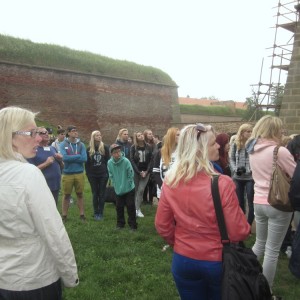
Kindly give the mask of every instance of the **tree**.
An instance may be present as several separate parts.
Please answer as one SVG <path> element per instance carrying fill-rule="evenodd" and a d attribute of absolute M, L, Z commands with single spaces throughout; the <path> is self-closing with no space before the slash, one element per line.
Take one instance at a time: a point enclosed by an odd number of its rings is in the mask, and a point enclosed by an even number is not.
<path fill-rule="evenodd" d="M 278 85 L 276 86 L 271 88 L 270 94 L 271 104 L 276 105 L 275 110 L 275 112 L 274 110 L 276 116 L 279 116 L 281 104 L 283 99 L 284 91 L 285 86 L 283 85 Z"/>
<path fill-rule="evenodd" d="M 264 114 L 264 112 L 257 106 L 258 102 L 257 104 L 258 99 L 256 94 L 253 90 L 252 92 L 252 96 L 246 98 L 245 104 L 247 107 L 246 111 L 244 115 L 243 119 L 247 121 L 256 120 L 260 119 Z"/>

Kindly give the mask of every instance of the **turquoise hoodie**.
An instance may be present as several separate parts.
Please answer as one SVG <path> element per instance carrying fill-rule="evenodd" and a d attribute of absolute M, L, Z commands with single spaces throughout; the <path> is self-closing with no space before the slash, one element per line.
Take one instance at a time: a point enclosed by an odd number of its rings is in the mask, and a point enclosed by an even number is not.
<path fill-rule="evenodd" d="M 121 156 L 119 160 L 115 161 L 113 157 L 110 158 L 107 165 L 109 176 L 113 184 L 114 188 L 116 194 L 121 196 L 131 191 L 135 188 L 134 181 L 134 174 L 132 166 L 130 162 L 126 157 L 122 156 Z"/>

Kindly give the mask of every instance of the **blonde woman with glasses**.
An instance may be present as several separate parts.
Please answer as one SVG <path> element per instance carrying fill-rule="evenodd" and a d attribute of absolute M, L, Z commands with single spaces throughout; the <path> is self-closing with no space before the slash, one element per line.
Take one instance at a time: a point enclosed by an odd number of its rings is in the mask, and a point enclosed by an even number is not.
<path fill-rule="evenodd" d="M 212 176 L 217 174 L 211 162 L 219 160 L 219 146 L 216 142 L 215 130 L 209 125 L 197 124 L 195 125 L 188 125 L 181 130 L 174 163 L 167 173 L 163 184 L 162 191 L 155 219 L 155 225 L 158 232 L 173 249 L 172 273 L 179 293 L 182 300 L 198 299 L 207 300 L 221 300 L 222 254 L 222 244 L 214 207 L 211 189 Z M 221 202 L 227 227 L 228 234 L 231 241 L 242 241 L 250 234 L 250 227 L 246 220 L 245 216 L 239 206 L 235 190 L 235 185 L 230 177 L 220 174 L 219 181 L 219 187 Z"/>
<path fill-rule="evenodd" d="M 42 139 L 38 133 L 35 121 L 36 113 L 17 107 L 8 107 L 0 110 L 0 206 L 1 210 L 0 223 L 0 299 L 62 300 L 62 293 L 61 280 L 66 287 L 73 287 L 78 285 L 77 268 L 73 251 L 70 241 L 55 204 L 53 196 L 48 187 L 42 172 L 34 165 L 27 163 L 26 159 L 35 157 L 38 146 Z"/>

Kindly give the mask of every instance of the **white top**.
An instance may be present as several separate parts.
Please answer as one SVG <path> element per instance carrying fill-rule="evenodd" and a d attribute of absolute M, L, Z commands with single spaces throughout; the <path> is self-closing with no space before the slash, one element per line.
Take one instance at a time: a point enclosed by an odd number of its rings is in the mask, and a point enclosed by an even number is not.
<path fill-rule="evenodd" d="M 0 288 L 10 290 L 19 291 L 37 289 L 51 284 L 61 278 L 65 286 L 70 287 L 76 286 L 78 282 L 77 267 L 73 250 L 69 238 L 56 207 L 55 202 L 42 173 L 37 167 L 31 164 L 17 161 L 0 159 L 0 264 Z"/>

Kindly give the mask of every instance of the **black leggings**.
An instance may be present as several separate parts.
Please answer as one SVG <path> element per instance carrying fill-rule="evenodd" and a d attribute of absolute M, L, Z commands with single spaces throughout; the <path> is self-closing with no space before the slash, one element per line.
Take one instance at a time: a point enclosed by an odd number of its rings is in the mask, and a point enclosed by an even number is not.
<path fill-rule="evenodd" d="M 25 291 L 15 291 L 0 289 L 0 300 L 61 300 L 62 298 L 62 291 L 61 280 L 59 279 L 58 281 L 53 283 L 49 285 L 38 289 Z"/>

